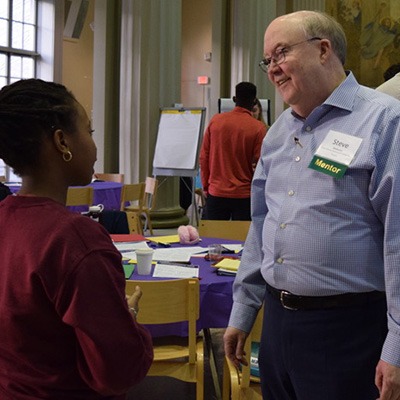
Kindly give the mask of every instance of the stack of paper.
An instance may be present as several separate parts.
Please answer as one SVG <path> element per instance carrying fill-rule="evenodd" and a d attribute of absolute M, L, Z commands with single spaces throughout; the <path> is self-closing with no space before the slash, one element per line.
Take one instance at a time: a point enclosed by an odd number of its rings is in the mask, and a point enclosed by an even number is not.
<path fill-rule="evenodd" d="M 180 239 L 179 240 L 179 235 L 175 234 L 177 235 L 158 236 L 152 237 L 148 237 L 147 239 L 153 242 L 157 243 L 170 244 L 175 243 L 179 243 Z"/>
<path fill-rule="evenodd" d="M 185 266 L 157 263 L 154 269 L 153 277 L 168 278 L 199 278 L 199 270 L 198 266 L 189 265 Z"/>
<path fill-rule="evenodd" d="M 212 266 L 218 268 L 218 272 L 219 274 L 228 275 L 236 275 L 237 272 L 240 264 L 240 259 L 224 258 L 222 260 Z"/>

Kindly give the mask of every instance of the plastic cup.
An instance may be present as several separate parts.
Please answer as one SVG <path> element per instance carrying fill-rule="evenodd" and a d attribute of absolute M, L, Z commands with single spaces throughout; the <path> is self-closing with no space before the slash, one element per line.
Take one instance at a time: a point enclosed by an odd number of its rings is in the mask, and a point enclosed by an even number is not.
<path fill-rule="evenodd" d="M 220 244 L 212 244 L 208 246 L 208 252 L 209 260 L 212 261 L 218 261 L 221 259 L 222 247 Z"/>
<path fill-rule="evenodd" d="M 89 207 L 89 212 L 92 213 L 96 214 L 97 213 L 101 213 L 103 211 L 104 207 L 104 205 L 102 204 L 97 204 L 99 205 L 94 205 Z"/>
<path fill-rule="evenodd" d="M 137 271 L 139 275 L 150 275 L 151 273 L 152 260 L 153 256 L 154 250 L 149 248 L 144 248 L 146 249 L 136 249 L 137 267 Z"/>

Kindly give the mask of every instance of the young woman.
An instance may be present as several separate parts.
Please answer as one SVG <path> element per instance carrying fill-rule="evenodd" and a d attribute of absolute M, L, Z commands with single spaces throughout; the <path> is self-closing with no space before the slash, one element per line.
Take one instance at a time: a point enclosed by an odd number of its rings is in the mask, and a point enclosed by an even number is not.
<path fill-rule="evenodd" d="M 253 107 L 252 112 L 253 117 L 260 121 L 267 127 L 269 127 L 268 126 L 263 117 L 262 111 L 263 112 L 261 103 L 259 99 L 257 97 L 255 100 L 255 103 Z"/>
<path fill-rule="evenodd" d="M 129 388 L 145 376 L 152 361 L 152 347 L 149 333 L 135 321 L 140 295 L 140 287 L 127 302 L 124 291 L 125 283 L 120 256 L 103 227 L 86 216 L 70 213 L 64 206 L 69 185 L 85 185 L 91 182 L 96 155 L 90 121 L 84 109 L 64 86 L 34 79 L 16 82 L 0 90 L 0 157 L 22 177 L 22 188 L 16 196 L 9 196 L 0 203 L 0 225 L 3 229 L 0 241 L 0 397 L 5 400 L 40 399 L 72 400 L 77 399 L 123 399 Z"/>

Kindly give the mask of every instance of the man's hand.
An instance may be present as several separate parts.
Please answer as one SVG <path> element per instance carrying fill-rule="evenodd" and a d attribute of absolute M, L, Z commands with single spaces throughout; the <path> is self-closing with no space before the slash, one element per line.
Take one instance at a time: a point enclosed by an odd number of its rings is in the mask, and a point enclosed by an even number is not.
<path fill-rule="evenodd" d="M 380 394 L 379 400 L 400 400 L 400 368 L 390 364 L 382 360 L 380 360 L 376 368 L 375 383 L 379 390 Z"/>
<path fill-rule="evenodd" d="M 249 365 L 245 357 L 244 346 L 246 338 L 248 335 L 247 333 L 238 329 L 232 327 L 228 327 L 224 335 L 224 348 L 226 356 L 233 362 L 236 367 L 239 367 L 240 364 Z"/>

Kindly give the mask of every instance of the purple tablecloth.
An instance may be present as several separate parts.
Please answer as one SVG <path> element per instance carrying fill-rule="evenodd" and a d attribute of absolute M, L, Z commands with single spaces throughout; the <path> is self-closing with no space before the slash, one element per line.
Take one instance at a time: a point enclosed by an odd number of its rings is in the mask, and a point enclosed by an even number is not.
<path fill-rule="evenodd" d="M 89 184 L 88 186 L 93 186 L 94 191 L 93 205 L 103 204 L 105 210 L 120 210 L 121 196 L 122 185 L 121 183 L 105 181 L 96 181 Z M 73 211 L 82 212 L 87 211 L 87 207 L 77 206 L 72 207 L 68 207 Z"/>
<path fill-rule="evenodd" d="M 232 306 L 232 285 L 235 277 L 230 276 L 221 276 L 216 273 L 217 269 L 210 265 L 210 261 L 197 257 L 191 257 L 192 264 L 199 265 L 200 289 L 200 317 L 196 324 L 199 331 L 204 328 L 223 328 L 227 327 L 230 313 Z M 183 323 L 177 323 L 173 324 L 157 326 L 147 326 L 154 337 L 172 335 L 187 336 L 187 324 Z M 222 243 L 226 244 L 241 243 L 241 242 L 223 239 L 209 238 L 202 238 L 201 247 L 207 248 L 208 244 L 215 243 Z M 138 280 L 154 280 L 161 279 L 148 276 L 138 275 L 135 270 L 129 279 Z"/>
<path fill-rule="evenodd" d="M 88 186 L 92 186 L 94 190 L 94 194 L 93 205 L 103 204 L 105 210 L 120 210 L 122 184 L 121 183 L 101 181 L 96 181 L 89 184 Z M 72 210 L 70 211 L 83 212 L 88 211 L 88 207 L 82 206 L 75 206 L 68 208 Z M 19 191 L 21 186 L 20 185 L 9 183 L 11 184 L 7 184 L 12 192 L 15 193 Z"/>

